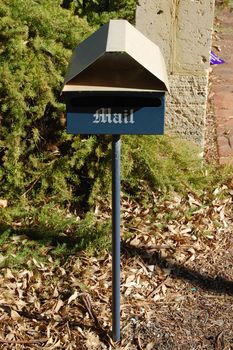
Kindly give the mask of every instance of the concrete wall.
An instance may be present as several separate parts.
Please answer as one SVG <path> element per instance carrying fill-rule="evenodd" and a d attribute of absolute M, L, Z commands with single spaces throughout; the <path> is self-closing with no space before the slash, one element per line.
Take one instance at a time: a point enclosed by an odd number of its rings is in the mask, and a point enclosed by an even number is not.
<path fill-rule="evenodd" d="M 214 0 L 139 0 L 136 13 L 136 27 L 159 46 L 164 55 L 169 75 L 171 94 L 167 96 L 167 100 L 166 125 L 170 130 L 183 136 L 201 145 L 204 145 L 204 132 L 207 98 L 208 77 L 209 63 L 209 53 L 211 46 L 211 41 L 214 12 Z"/>

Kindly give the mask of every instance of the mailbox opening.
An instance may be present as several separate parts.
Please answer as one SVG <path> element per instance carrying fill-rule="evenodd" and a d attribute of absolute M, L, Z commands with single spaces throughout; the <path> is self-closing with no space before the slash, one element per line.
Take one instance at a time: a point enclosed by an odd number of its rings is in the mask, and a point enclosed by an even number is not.
<path fill-rule="evenodd" d="M 130 95 L 126 94 L 111 94 L 113 95 L 107 94 L 84 94 L 80 93 L 70 99 L 69 103 L 70 109 L 78 109 L 76 108 L 95 106 L 95 107 L 102 106 L 119 107 L 141 108 L 144 107 L 160 107 L 162 103 L 162 96 L 155 95 L 150 96 L 141 94 Z"/>

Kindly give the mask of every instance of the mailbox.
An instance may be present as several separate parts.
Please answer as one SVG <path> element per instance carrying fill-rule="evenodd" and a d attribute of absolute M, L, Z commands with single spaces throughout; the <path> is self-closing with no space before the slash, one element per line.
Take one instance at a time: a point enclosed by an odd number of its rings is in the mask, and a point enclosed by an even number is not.
<path fill-rule="evenodd" d="M 120 143 L 120 134 L 163 134 L 164 130 L 165 92 L 169 90 L 164 60 L 158 47 L 144 36 L 125 20 L 111 20 L 79 45 L 75 49 L 69 66 L 62 92 L 66 103 L 67 113 L 67 132 L 74 134 L 112 134 L 112 262 L 112 317 L 113 341 L 120 341 Z"/>
<path fill-rule="evenodd" d="M 67 72 L 62 92 L 66 104 L 67 114 L 67 133 L 78 134 L 163 134 L 164 130 L 165 98 L 165 92 L 169 90 L 168 80 L 164 61 L 159 48 L 125 20 L 111 20 L 75 48 Z"/>

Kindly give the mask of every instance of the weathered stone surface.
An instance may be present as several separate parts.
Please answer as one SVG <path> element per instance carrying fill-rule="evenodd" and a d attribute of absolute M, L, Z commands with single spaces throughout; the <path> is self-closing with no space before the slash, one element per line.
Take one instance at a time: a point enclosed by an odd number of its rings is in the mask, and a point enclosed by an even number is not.
<path fill-rule="evenodd" d="M 167 129 L 177 133 L 203 146 L 204 142 L 204 133 L 207 98 L 208 73 L 214 12 L 214 0 L 140 0 L 137 8 L 136 17 L 136 27 L 159 46 L 163 54 L 166 63 L 170 81 L 171 93 L 167 98 L 167 114 L 166 112 Z"/>
<path fill-rule="evenodd" d="M 170 68 L 172 56 L 173 32 L 173 27 L 174 23 L 173 16 L 173 1 L 161 0 L 156 1 L 154 0 L 139 0 L 139 6 L 137 6 L 136 17 L 136 27 L 150 39 L 157 44 L 160 48 L 164 56 L 165 61 L 168 69 L 170 72 Z"/>
<path fill-rule="evenodd" d="M 166 128 L 171 132 L 177 134 L 202 146 L 204 141 L 204 135 L 205 119 L 207 96 L 207 83 L 208 81 L 207 74 L 198 76 L 176 74 L 174 75 L 170 75 L 171 94 L 166 96 Z"/>
<path fill-rule="evenodd" d="M 194 71 L 203 71 L 209 67 L 211 41 L 213 24 L 214 2 L 213 0 L 179 0 L 177 3 L 177 12 L 175 18 L 175 24 L 176 38 L 174 44 L 175 51 L 174 56 L 173 68 L 175 72 L 179 71 L 183 72 L 184 71 L 192 73 Z"/>

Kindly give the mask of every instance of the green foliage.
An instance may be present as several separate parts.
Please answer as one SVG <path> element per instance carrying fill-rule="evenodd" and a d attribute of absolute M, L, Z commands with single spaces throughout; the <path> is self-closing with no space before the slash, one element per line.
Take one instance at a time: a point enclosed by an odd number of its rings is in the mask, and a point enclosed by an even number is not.
<path fill-rule="evenodd" d="M 16 268 L 26 266 L 29 259 L 34 258 L 38 259 L 42 261 L 45 260 L 47 250 L 44 245 L 39 245 L 37 242 L 29 240 L 24 236 L 20 236 L 12 235 L 12 229 L 9 228 L 5 230 L 3 230 L 0 222 L 0 243 L 1 247 L 0 260 L 0 268 L 12 267 Z"/>
<path fill-rule="evenodd" d="M 80 2 L 67 2 L 67 9 L 62 8 L 59 0 L 40 1 L 26 0 L 2 0 L 0 4 L 0 27 L 2 44 L 0 62 L 0 132 L 1 136 L 0 145 L 0 197 L 8 198 L 12 202 L 19 199 L 24 202 L 31 201 L 36 205 L 55 201 L 75 205 L 81 202 L 85 209 L 88 202 L 92 204 L 96 194 L 101 192 L 103 188 L 105 195 L 108 191 L 108 185 L 110 178 L 110 148 L 109 137 L 74 137 L 66 134 L 64 127 L 64 105 L 59 102 L 59 96 L 70 55 L 74 46 L 92 32 L 92 28 L 85 19 L 85 15 L 104 10 L 100 2 L 88 2 L 85 8 Z M 114 17 L 116 13 L 131 8 L 131 2 L 111 2 L 109 15 Z M 73 14 L 74 8 L 78 14 L 83 9 L 79 17 Z"/>
<path fill-rule="evenodd" d="M 85 19 L 81 19 L 75 16 L 71 12 L 60 7 L 60 1 L 51 0 L 47 1 L 19 0 L 1 0 L 0 5 L 0 34 L 2 44 L 0 62 L 0 115 L 1 119 L 0 128 L 1 139 L 0 144 L 0 170 L 1 194 L 10 198 L 16 198 L 33 190 L 34 194 L 40 192 L 52 195 L 60 193 L 61 198 L 68 198 L 70 191 L 64 176 L 67 160 L 62 157 L 64 153 L 59 158 L 55 152 L 61 143 L 63 148 L 66 148 L 67 137 L 63 135 L 63 127 L 59 121 L 65 106 L 58 102 L 58 98 L 66 69 L 73 47 L 88 34 L 92 31 Z"/>
<path fill-rule="evenodd" d="M 139 200 L 149 198 L 152 192 L 160 191 L 165 194 L 172 190 L 183 194 L 190 190 L 198 192 L 202 192 L 208 189 L 224 179 L 224 171 L 213 166 L 206 164 L 200 155 L 201 150 L 195 145 L 190 142 L 171 136 L 168 135 L 164 136 L 125 136 L 123 140 L 122 169 L 122 178 L 125 190 Z M 226 170 L 225 179 L 229 178 L 230 172 Z"/>
<path fill-rule="evenodd" d="M 0 243 L 1 247 L 0 260 L 0 268 L 7 267 L 15 267 L 28 265 L 28 261 L 33 258 L 41 262 L 45 261 L 48 252 L 59 264 L 69 256 L 75 254 L 83 249 L 89 254 L 99 253 L 110 249 L 111 243 L 110 239 L 111 235 L 110 222 L 106 222 L 98 221 L 94 215 L 90 212 L 82 219 L 78 218 L 67 210 L 60 207 L 54 203 L 50 203 L 40 208 L 33 207 L 23 208 L 18 205 L 8 208 L 0 209 Z"/>
<path fill-rule="evenodd" d="M 220 0 L 216 1 L 216 6 L 222 8 L 232 8 L 233 6 L 233 1 L 231 0 Z"/>
<path fill-rule="evenodd" d="M 134 24 L 137 0 L 76 0 L 72 0 L 68 1 L 64 0 L 63 4 L 66 8 L 70 8 L 77 14 L 82 17 L 86 16 L 89 23 L 93 26 L 98 26 L 103 24 L 107 22 L 111 19 L 126 19 Z"/>

